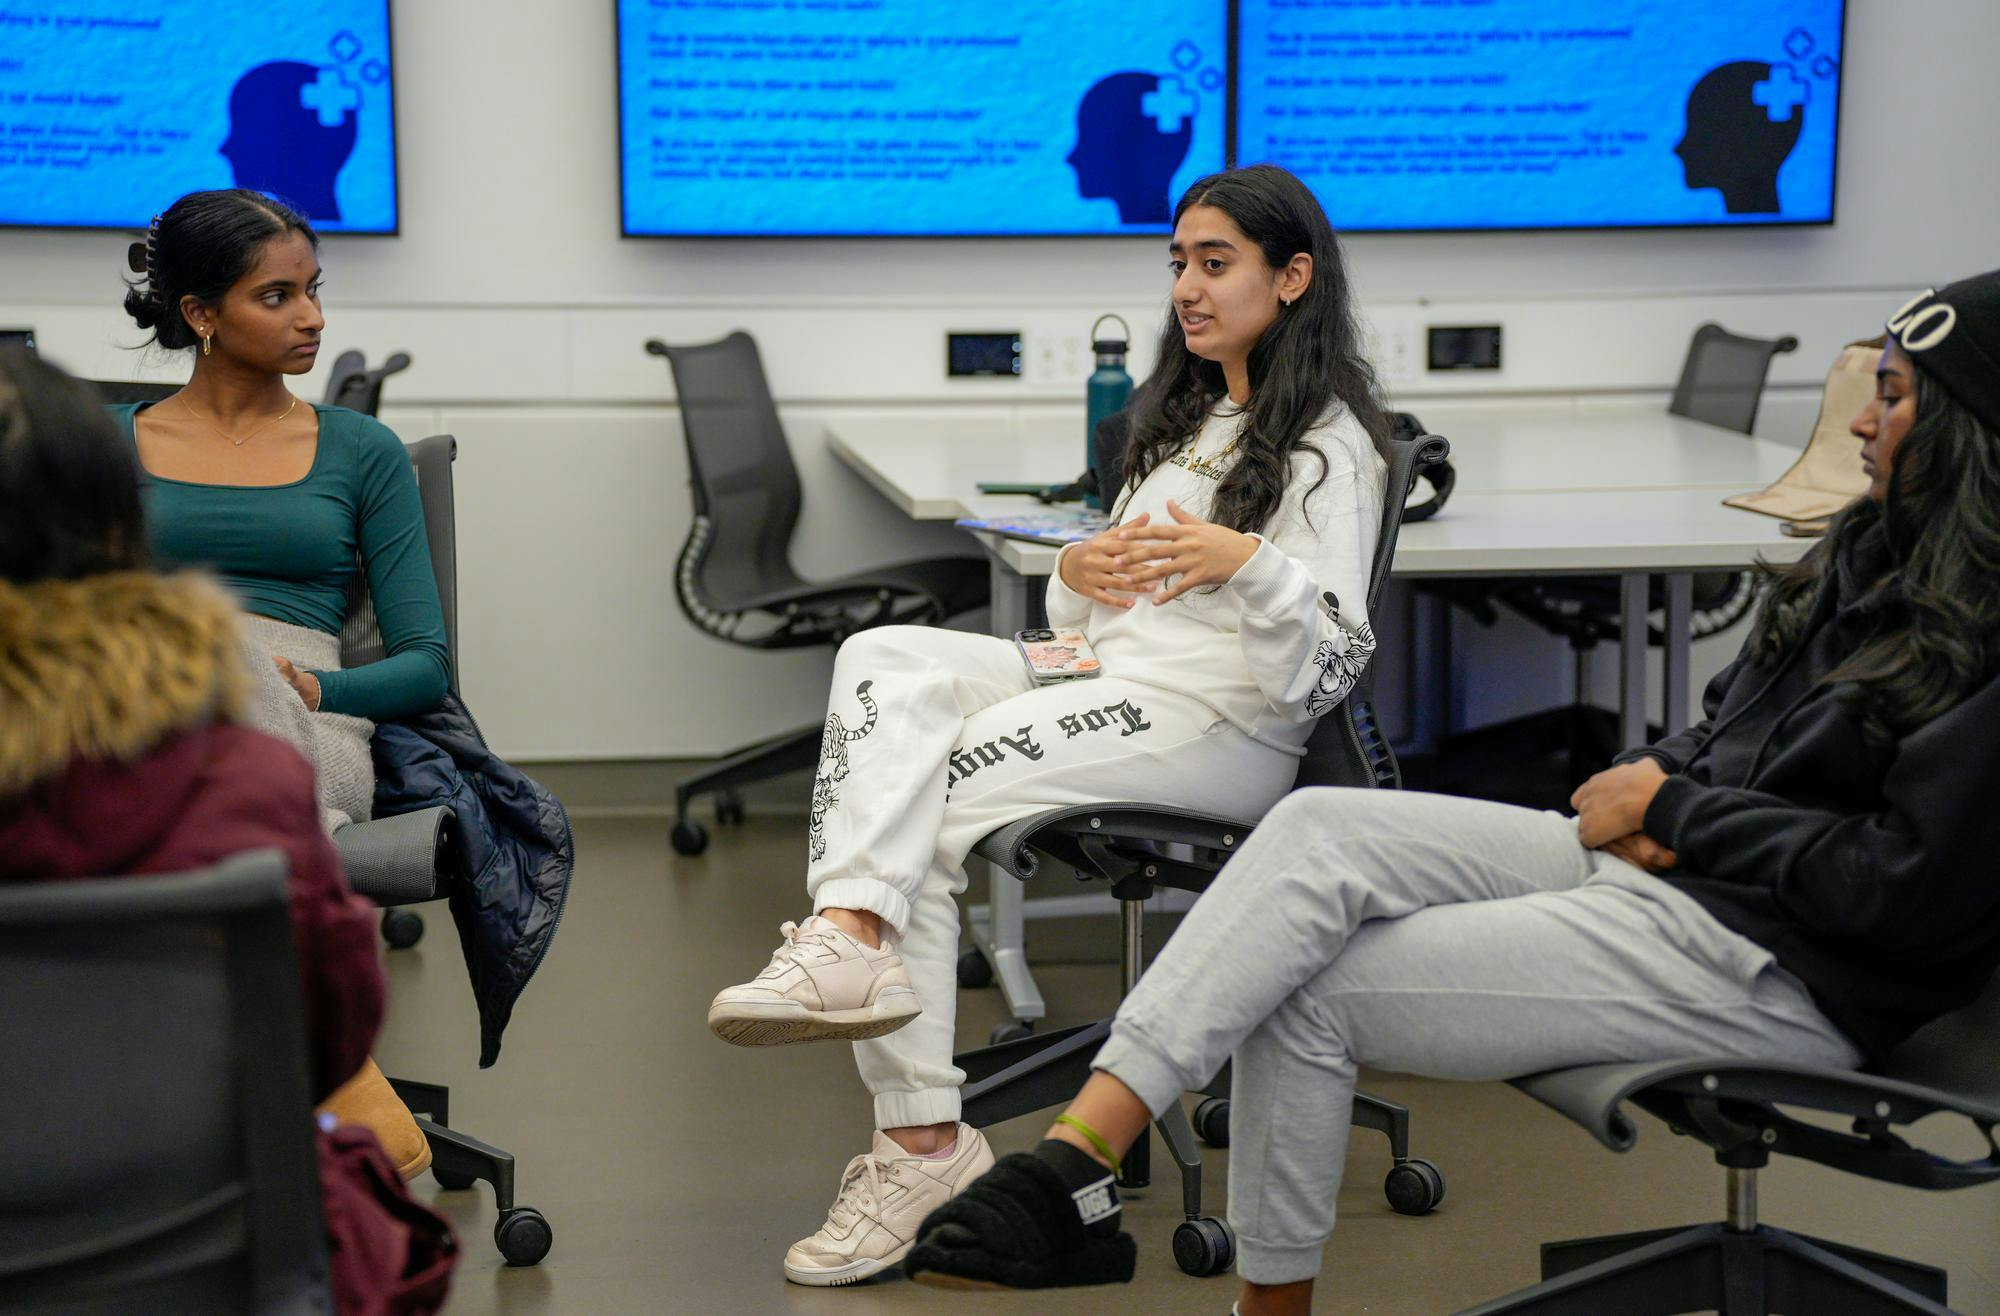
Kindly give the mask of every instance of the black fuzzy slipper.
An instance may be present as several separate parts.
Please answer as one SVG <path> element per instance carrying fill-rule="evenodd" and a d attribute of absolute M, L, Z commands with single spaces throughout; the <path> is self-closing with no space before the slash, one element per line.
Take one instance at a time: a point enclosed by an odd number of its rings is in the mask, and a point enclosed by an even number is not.
<path fill-rule="evenodd" d="M 1013 1153 L 1001 1159 L 962 1194 L 930 1214 L 922 1224 L 903 1266 L 910 1279 L 935 1287 L 959 1289 L 1034 1289 L 1130 1282 L 1135 1271 L 1136 1245 L 1129 1234 L 1095 1232 L 1085 1227 L 1071 1190 L 1050 1164 L 1029 1153 Z"/>

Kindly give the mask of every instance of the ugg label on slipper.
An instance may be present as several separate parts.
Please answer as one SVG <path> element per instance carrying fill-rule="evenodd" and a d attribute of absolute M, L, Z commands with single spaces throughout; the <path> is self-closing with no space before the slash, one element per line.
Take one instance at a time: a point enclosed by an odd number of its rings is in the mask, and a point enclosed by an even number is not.
<path fill-rule="evenodd" d="M 1077 1190 L 1071 1194 L 1083 1224 L 1089 1226 L 1120 1212 L 1121 1207 L 1112 1190 L 1113 1178 L 1109 1176 L 1098 1182 Z"/>

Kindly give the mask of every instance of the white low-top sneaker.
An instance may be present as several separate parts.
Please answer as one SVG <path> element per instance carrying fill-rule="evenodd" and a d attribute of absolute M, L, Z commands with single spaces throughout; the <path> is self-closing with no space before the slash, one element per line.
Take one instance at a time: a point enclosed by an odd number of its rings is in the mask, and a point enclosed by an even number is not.
<path fill-rule="evenodd" d="M 837 1286 L 853 1283 L 897 1266 L 907 1253 L 923 1220 L 992 1167 L 995 1157 L 980 1131 L 960 1122 L 952 1156 L 935 1160 L 907 1153 L 884 1133 L 876 1132 L 870 1152 L 850 1160 L 826 1222 L 816 1234 L 793 1245 L 784 1260 L 786 1279 L 808 1286 Z"/>
<path fill-rule="evenodd" d="M 710 1029 L 723 1040 L 743 1046 L 767 1046 L 819 1040 L 864 1040 L 894 1032 L 922 1012 L 901 956 L 888 945 L 874 949 L 861 944 L 828 919 L 815 915 L 802 926 L 787 922 L 781 928 L 785 939 L 761 974 L 752 981 L 725 989 L 714 998 L 707 1017 Z"/>

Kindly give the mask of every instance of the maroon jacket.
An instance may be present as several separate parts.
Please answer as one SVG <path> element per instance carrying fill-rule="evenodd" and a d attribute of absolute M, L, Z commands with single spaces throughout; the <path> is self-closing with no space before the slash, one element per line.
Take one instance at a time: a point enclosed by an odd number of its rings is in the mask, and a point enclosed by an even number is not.
<path fill-rule="evenodd" d="M 80 761 L 0 806 L 0 880 L 32 880 L 169 873 L 201 868 L 246 850 L 275 847 L 286 854 L 294 935 L 300 963 L 315 1102 L 323 1099 L 357 1070 L 371 1049 L 384 1009 L 384 983 L 374 944 L 375 915 L 368 904 L 347 890 L 333 849 L 320 827 L 311 768 L 289 745 L 245 727 L 214 723 L 174 735 L 135 763 Z"/>
<path fill-rule="evenodd" d="M 199 868 L 245 850 L 274 847 L 285 853 L 316 1103 L 352 1075 L 369 1053 L 383 1014 L 385 990 L 374 937 L 375 911 L 346 887 L 334 849 L 320 828 L 312 768 L 289 745 L 231 721 L 248 688 L 237 615 L 226 595 L 197 577 L 124 573 L 22 587 L 0 582 L 0 881 L 37 881 L 178 872 Z M 337 1308 L 344 1313 L 429 1312 L 442 1303 L 451 1245 L 442 1221 L 409 1199 L 371 1134 L 346 1127 L 320 1137 L 320 1172 Z"/>

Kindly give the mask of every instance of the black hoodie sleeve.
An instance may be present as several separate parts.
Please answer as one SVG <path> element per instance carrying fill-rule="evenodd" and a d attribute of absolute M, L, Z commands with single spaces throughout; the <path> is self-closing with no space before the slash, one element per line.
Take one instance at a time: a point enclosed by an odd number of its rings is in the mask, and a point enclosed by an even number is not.
<path fill-rule="evenodd" d="M 1708 740 L 1727 695 L 1745 667 L 1745 660 L 1740 655 L 1713 677 L 1706 689 L 1703 698 L 1704 719 L 1692 726 L 1666 736 L 1650 745 L 1629 748 L 1614 757 L 1613 764 L 1625 764 L 1652 757 L 1670 774 L 1684 771 L 1695 755 Z"/>
<path fill-rule="evenodd" d="M 2000 677 L 1903 740 L 1882 785 L 1887 808 L 1873 815 L 1850 815 L 1809 808 L 1757 790 L 1701 785 L 1679 774 L 1662 783 L 1644 818 L 1644 832 L 1676 852 L 1683 868 L 1711 879 L 1769 888 L 1783 914 L 1820 937 L 1860 945 L 1874 960 L 1920 962 L 1928 957 L 1954 955 L 1992 934 L 2000 915 L 2000 884 L 1993 872 L 2000 845 L 2000 802 L 1993 797 L 2000 770 Z"/>

